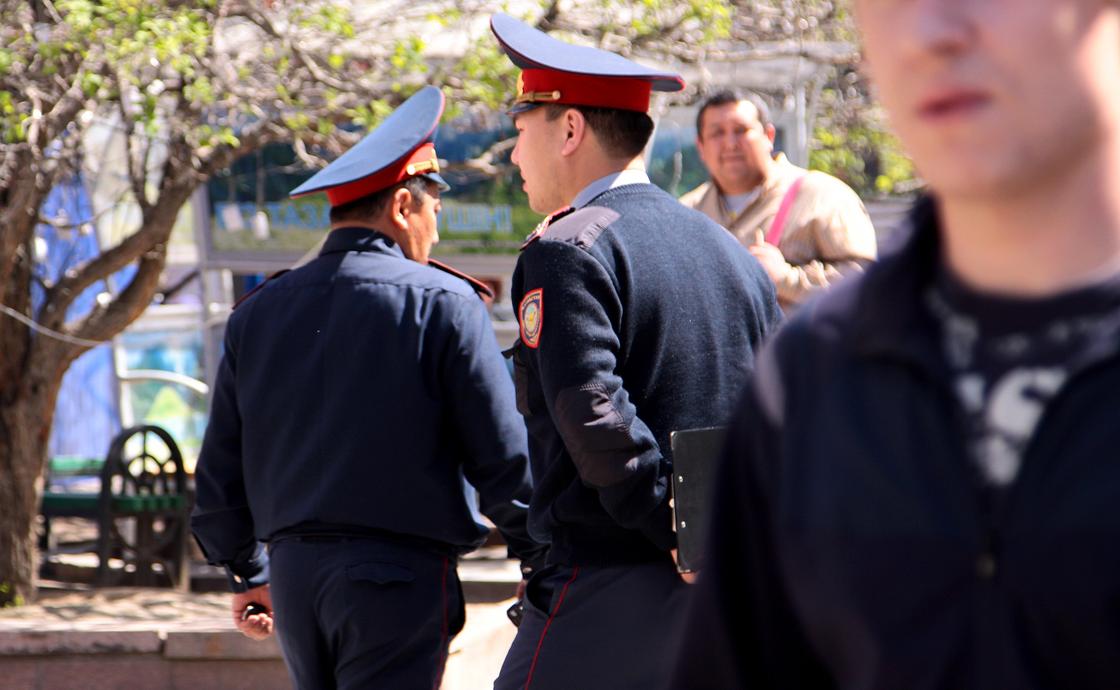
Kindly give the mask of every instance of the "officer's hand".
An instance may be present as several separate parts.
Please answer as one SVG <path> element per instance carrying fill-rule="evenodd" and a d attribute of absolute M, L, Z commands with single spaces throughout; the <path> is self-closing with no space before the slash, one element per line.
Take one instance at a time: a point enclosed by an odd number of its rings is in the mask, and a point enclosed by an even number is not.
<path fill-rule="evenodd" d="M 273 632 L 274 622 L 270 591 L 269 585 L 263 585 L 243 592 L 233 594 L 231 606 L 234 623 L 240 632 L 251 639 L 259 640 L 267 639 Z M 256 604 L 264 608 L 264 612 L 250 614 L 248 610 L 250 604 Z"/>
<path fill-rule="evenodd" d="M 693 571 L 694 572 L 689 572 L 679 573 L 679 574 L 683 581 L 689 584 L 694 584 L 697 579 L 697 573 Z M 675 564 L 677 560 L 678 551 L 675 547 L 670 551 Z"/>
<path fill-rule="evenodd" d="M 527 586 L 527 579 L 521 579 L 517 587 L 516 594 L 516 600 L 522 600 L 524 599 Z"/>

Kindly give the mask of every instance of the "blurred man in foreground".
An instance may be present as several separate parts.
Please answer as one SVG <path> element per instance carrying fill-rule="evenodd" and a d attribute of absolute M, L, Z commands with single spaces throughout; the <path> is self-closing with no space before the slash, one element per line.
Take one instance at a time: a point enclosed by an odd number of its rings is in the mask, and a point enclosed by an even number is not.
<path fill-rule="evenodd" d="M 708 567 L 701 577 L 672 688 L 858 688 L 862 689 L 1053 688 L 1120 688 L 1120 563 L 1114 543 L 1120 531 L 1120 423 L 1120 7 L 1115 0 L 855 0 L 867 63 L 894 124 L 932 192 L 917 206 L 905 245 L 793 317 L 763 354 L 752 385 L 735 417 L 718 487 Z"/>

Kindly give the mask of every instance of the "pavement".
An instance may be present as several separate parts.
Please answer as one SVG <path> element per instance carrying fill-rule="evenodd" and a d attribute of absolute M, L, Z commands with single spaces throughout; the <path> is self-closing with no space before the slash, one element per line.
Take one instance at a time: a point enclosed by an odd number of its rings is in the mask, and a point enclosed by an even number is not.
<path fill-rule="evenodd" d="M 43 582 L 37 603 L 17 608 L 0 609 L 0 687 L 13 690 L 47 690 L 81 688 L 109 688 L 154 690 L 183 688 L 224 690 L 289 687 L 275 638 L 259 643 L 240 636 L 230 619 L 228 592 L 188 592 L 136 587 L 94 588 L 84 584 Z M 504 549 L 484 549 L 461 562 L 460 572 L 468 602 L 466 628 L 452 641 L 442 690 L 484 690 L 490 688 L 516 631 L 505 616 L 520 574 L 515 563 L 499 557 Z M 212 574 L 199 566 L 204 585 Z"/>

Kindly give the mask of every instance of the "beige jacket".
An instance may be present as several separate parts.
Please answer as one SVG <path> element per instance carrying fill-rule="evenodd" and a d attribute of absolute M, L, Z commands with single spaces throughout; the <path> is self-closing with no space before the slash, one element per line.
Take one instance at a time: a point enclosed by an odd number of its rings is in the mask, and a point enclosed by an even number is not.
<path fill-rule="evenodd" d="M 761 194 L 737 216 L 733 217 L 726 208 L 722 195 L 712 182 L 705 183 L 680 197 L 681 203 L 704 213 L 727 229 L 747 246 L 755 242 L 756 230 L 765 236 L 773 222 L 786 192 L 797 178 L 807 175 L 788 214 L 778 247 L 790 265 L 785 278 L 777 282 L 777 291 L 782 307 L 787 309 L 800 303 L 812 292 L 828 286 L 846 273 L 861 270 L 864 265 L 876 258 L 877 250 L 874 230 L 864 205 L 852 189 L 836 178 L 820 171 L 807 171 L 788 162 L 783 154 L 778 154 L 772 174 L 765 183 Z"/>

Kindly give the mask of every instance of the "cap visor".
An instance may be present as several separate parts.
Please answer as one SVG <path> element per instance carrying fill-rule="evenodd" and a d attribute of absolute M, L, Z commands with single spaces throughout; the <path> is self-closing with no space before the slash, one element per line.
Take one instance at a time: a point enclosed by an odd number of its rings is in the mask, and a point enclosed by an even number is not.
<path fill-rule="evenodd" d="M 427 180 L 436 184 L 439 188 L 440 192 L 447 192 L 452 188 L 438 173 L 427 173 L 420 176 Z"/>
<path fill-rule="evenodd" d="M 542 103 L 529 102 L 517 103 L 505 111 L 507 115 L 511 116 L 527 112 L 543 105 Z"/>

